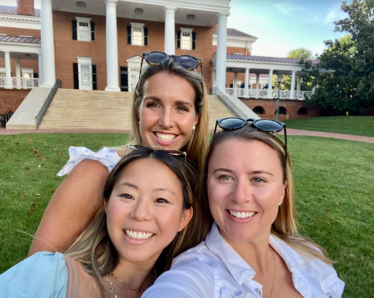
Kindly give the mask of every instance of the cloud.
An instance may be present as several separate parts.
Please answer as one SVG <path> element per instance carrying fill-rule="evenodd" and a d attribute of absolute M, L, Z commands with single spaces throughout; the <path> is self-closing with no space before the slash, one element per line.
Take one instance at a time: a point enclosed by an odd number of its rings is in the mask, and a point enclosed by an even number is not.
<path fill-rule="evenodd" d="M 273 7 L 277 8 L 282 14 L 287 15 L 296 10 L 296 8 L 294 7 L 292 7 L 288 4 L 290 3 L 275 3 L 277 4 L 273 4 Z"/>
<path fill-rule="evenodd" d="M 333 9 L 328 12 L 324 19 L 324 24 L 326 25 L 333 24 L 333 22 L 334 22 L 347 17 L 347 14 L 343 11 L 341 10 L 340 6 Z"/>

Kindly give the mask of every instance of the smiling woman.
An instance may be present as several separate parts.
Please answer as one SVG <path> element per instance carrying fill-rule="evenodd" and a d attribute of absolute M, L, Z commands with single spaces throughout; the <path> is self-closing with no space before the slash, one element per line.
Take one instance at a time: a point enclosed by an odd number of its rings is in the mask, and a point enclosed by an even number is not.
<path fill-rule="evenodd" d="M 244 297 L 259 298 L 342 297 L 344 285 L 333 268 L 332 263 L 323 253 L 323 248 L 311 241 L 300 236 L 297 230 L 294 194 L 290 160 L 286 147 L 281 140 L 269 132 L 265 132 L 252 122 L 243 127 L 230 127 L 214 135 L 207 156 L 204 174 L 202 198 L 206 204 L 205 225 L 214 220 L 211 230 L 203 242 L 176 258 L 171 269 L 158 278 L 154 286 L 145 292 L 143 298 L 164 297 L 192 298 L 203 297 Z"/>
<path fill-rule="evenodd" d="M 175 156 L 175 151 L 171 152 L 138 147 L 119 162 L 107 179 L 102 197 L 102 206 L 92 222 L 74 243 L 63 253 L 39 252 L 13 267 L 0 276 L 0 297 L 7 297 L 130 297 L 139 297 L 154 281 L 156 276 L 169 268 L 173 257 L 186 249 L 190 241 L 185 229 L 190 224 L 199 226 L 198 217 L 191 218 L 196 205 L 194 189 L 196 174 L 183 155 Z"/>
<path fill-rule="evenodd" d="M 183 150 L 196 169 L 200 169 L 203 162 L 203 156 L 208 146 L 209 129 L 208 120 L 208 103 L 202 75 L 194 70 L 200 66 L 201 60 L 188 56 L 174 56 L 170 58 L 165 54 L 152 52 L 143 54 L 143 61 L 152 62 L 141 74 L 133 97 L 132 114 L 132 128 L 130 140 L 130 144 L 137 145 L 162 147 L 168 150 Z M 68 162 L 59 173 L 60 177 L 68 173 L 67 177 L 60 185 L 52 197 L 42 219 L 29 252 L 29 256 L 39 251 L 64 251 L 90 223 L 101 206 L 101 196 L 107 176 L 123 155 L 127 153 L 128 147 L 126 145 L 112 148 L 105 147 L 95 153 L 84 147 L 69 147 L 70 158 Z M 204 237 L 206 232 L 197 227 L 192 226 L 187 233 L 195 236 L 191 238 L 191 246 L 197 245 Z M 198 206 L 195 213 L 200 214 Z"/>

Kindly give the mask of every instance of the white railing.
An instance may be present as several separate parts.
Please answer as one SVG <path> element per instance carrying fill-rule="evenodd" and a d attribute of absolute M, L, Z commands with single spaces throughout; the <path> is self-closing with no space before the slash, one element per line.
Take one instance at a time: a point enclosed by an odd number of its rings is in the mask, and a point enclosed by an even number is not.
<path fill-rule="evenodd" d="M 38 87 L 39 85 L 39 79 L 37 78 L 29 78 L 31 79 L 13 77 L 11 79 L 12 85 L 11 83 L 11 88 L 16 89 L 30 89 L 34 87 Z M 0 88 L 7 88 L 6 79 L 6 77 L 0 77 Z"/>
<path fill-rule="evenodd" d="M 267 99 L 268 97 L 268 90 L 266 89 L 248 89 L 248 96 L 245 96 L 245 90 L 242 88 L 237 88 L 236 91 L 236 95 L 235 93 L 235 89 L 233 88 L 226 88 L 226 93 L 230 95 L 235 95 L 238 97 L 250 98 Z M 312 95 L 312 91 L 295 91 L 294 94 L 294 100 L 304 100 Z M 289 90 L 280 90 L 280 99 L 291 99 L 291 91 Z M 271 98 L 275 99 L 278 98 L 278 90 L 274 88 L 271 92 Z"/>

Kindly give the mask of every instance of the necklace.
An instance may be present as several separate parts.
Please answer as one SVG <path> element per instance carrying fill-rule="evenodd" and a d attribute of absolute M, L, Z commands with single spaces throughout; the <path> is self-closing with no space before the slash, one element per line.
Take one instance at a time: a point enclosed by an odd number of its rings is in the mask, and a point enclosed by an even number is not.
<path fill-rule="evenodd" d="M 151 286 L 153 285 L 156 279 L 157 275 L 156 269 L 154 267 L 154 273 L 153 278 L 151 282 L 147 287 L 141 288 L 133 288 L 126 284 L 117 277 L 113 272 L 109 275 L 106 278 L 106 279 L 110 286 L 110 291 L 114 296 L 116 298 L 124 298 L 118 294 L 113 287 L 113 284 L 110 275 L 113 275 L 121 285 L 125 288 L 129 290 L 134 291 L 138 293 L 142 293 L 146 290 Z"/>
<path fill-rule="evenodd" d="M 273 249 L 271 247 L 271 251 L 274 263 L 274 273 L 272 285 L 271 289 L 270 296 L 269 298 L 272 298 L 273 289 L 276 275 L 276 265 L 274 253 Z"/>

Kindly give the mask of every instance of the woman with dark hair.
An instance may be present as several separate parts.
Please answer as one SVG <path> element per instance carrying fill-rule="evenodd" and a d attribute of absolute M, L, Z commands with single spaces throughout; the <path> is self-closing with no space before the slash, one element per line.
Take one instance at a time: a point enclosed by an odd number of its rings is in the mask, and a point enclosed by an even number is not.
<path fill-rule="evenodd" d="M 155 285 L 144 294 L 143 298 L 164 297 L 192 298 L 211 297 L 291 298 L 302 297 L 342 297 L 344 283 L 339 278 L 323 248 L 312 241 L 301 236 L 297 230 L 294 191 L 290 159 L 286 144 L 271 133 L 280 131 L 284 128 L 286 142 L 285 124 L 277 121 L 230 118 L 216 121 L 223 130 L 214 135 L 212 142 L 208 151 L 204 174 L 202 198 L 206 204 L 203 229 L 204 225 L 213 225 L 204 242 L 175 258 L 171 269 L 159 277 Z"/>
<path fill-rule="evenodd" d="M 209 130 L 208 116 L 209 106 L 202 74 L 194 71 L 202 66 L 202 61 L 197 58 L 185 55 L 179 56 L 169 56 L 164 53 L 157 52 L 143 53 L 141 74 L 134 95 L 131 115 L 132 127 L 130 144 L 138 145 L 162 147 L 169 150 L 184 150 L 187 154 L 187 159 L 193 162 L 196 168 L 200 168 L 203 161 L 203 156 L 208 146 Z M 62 176 L 68 174 L 67 178 L 63 181 L 53 195 L 44 214 L 30 249 L 29 255 L 39 251 L 64 251 L 90 223 L 101 206 L 101 196 L 105 181 L 110 171 L 114 167 L 126 150 L 126 146 L 110 148 L 105 147 L 96 152 L 83 147 L 69 147 L 70 160 L 57 175 Z M 200 230 L 194 230 L 191 245 L 197 245 L 203 238 Z M 142 65 L 148 64 L 148 68 Z"/>
<path fill-rule="evenodd" d="M 134 150 L 120 161 L 109 175 L 104 188 L 102 206 L 89 226 L 64 253 L 39 252 L 13 267 L 0 276 L 0 297 L 131 297 L 139 297 L 155 280 L 157 276 L 169 268 L 173 257 L 186 249 L 191 241 L 186 231 L 188 225 L 199 225 L 198 216 L 191 220 L 196 202 L 195 197 L 196 173 L 185 158 L 184 152 L 156 150 L 150 148 L 129 146 Z"/>

